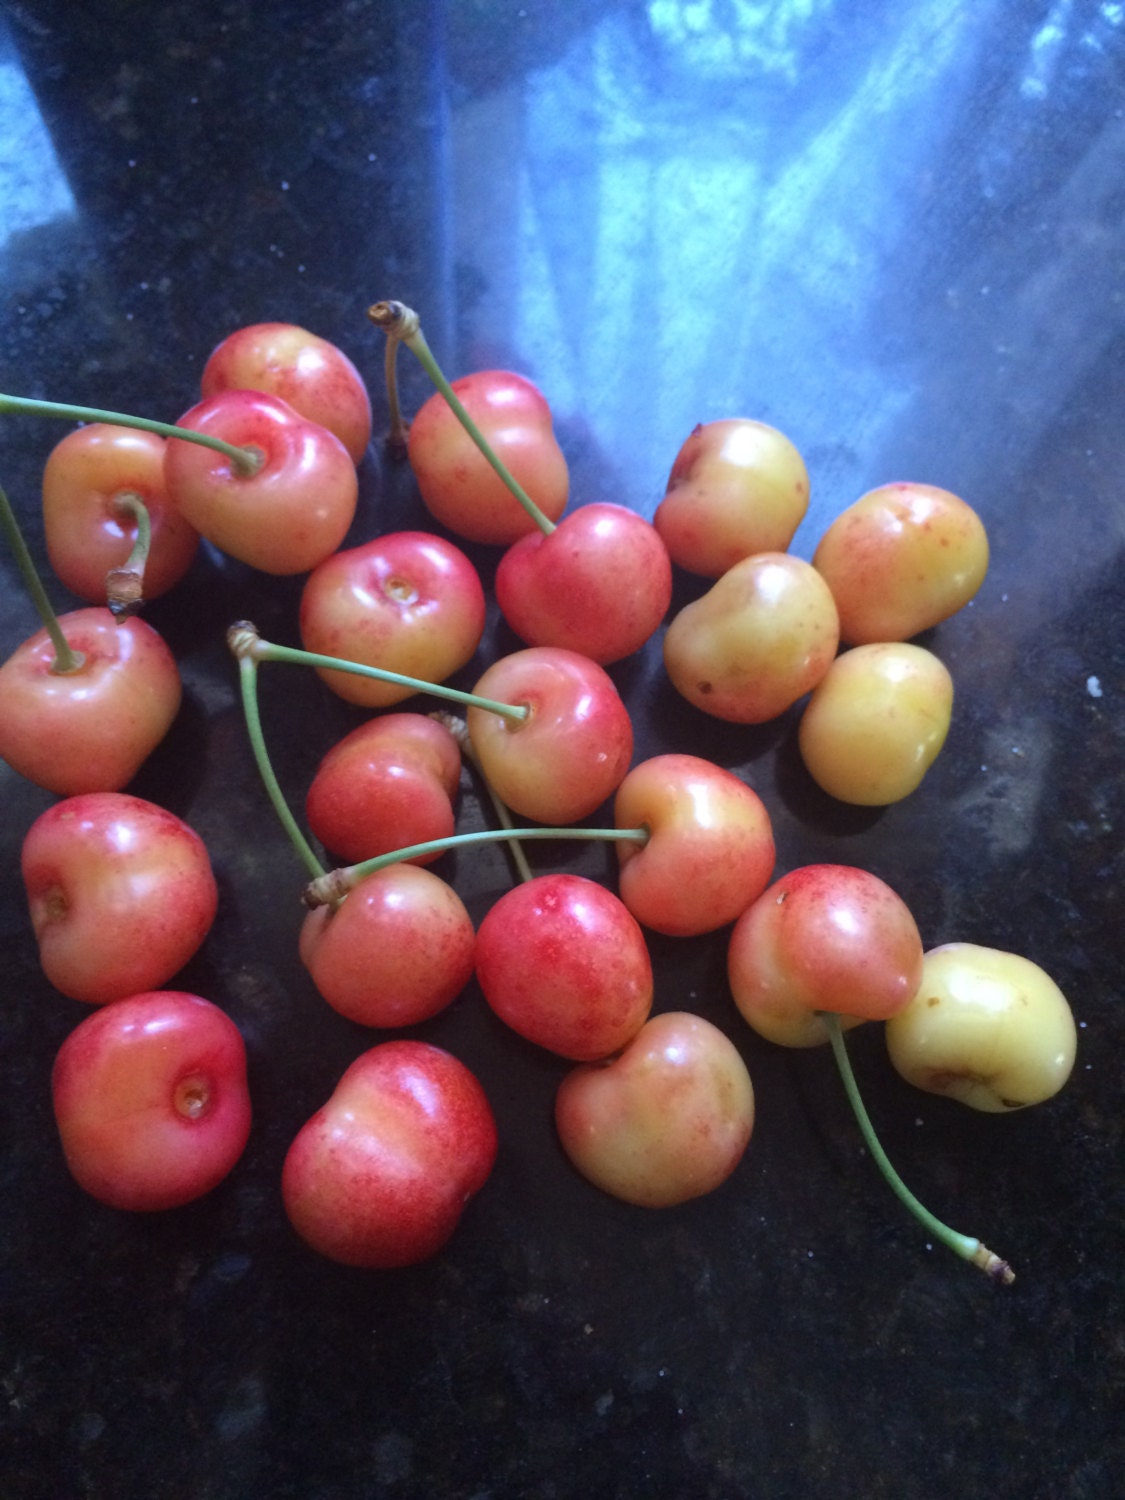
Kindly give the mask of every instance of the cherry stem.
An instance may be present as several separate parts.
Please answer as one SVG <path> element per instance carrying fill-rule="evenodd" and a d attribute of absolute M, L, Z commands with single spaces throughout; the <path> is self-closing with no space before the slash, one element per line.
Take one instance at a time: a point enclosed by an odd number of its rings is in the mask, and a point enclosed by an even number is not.
<path fill-rule="evenodd" d="M 323 877 L 317 877 L 307 886 L 304 895 L 305 904 L 312 908 L 337 901 L 367 876 L 395 863 L 452 849 L 499 841 L 545 839 L 623 841 L 645 843 L 650 836 L 648 829 L 643 827 L 630 829 L 586 828 L 567 826 L 560 828 L 525 827 L 521 828 L 489 829 L 452 835 L 416 844 L 351 865 L 333 870 Z"/>
<path fill-rule="evenodd" d="M 397 355 L 400 338 L 388 333 L 385 349 L 384 370 L 390 422 L 390 428 L 386 440 L 387 444 L 396 455 L 400 456 L 407 451 L 409 427 L 402 414 L 398 390 L 397 369 Z"/>
<path fill-rule="evenodd" d="M 838 1015 L 828 1012 L 818 1012 L 825 1026 L 844 1088 L 866 1144 L 882 1175 L 900 1201 L 935 1238 L 960 1257 L 976 1265 L 997 1282 L 1006 1285 L 1014 1281 L 1015 1275 L 1008 1263 L 993 1253 L 978 1239 L 956 1232 L 931 1213 L 908 1189 L 889 1160 L 876 1134 L 862 1099 L 848 1054 Z"/>
<path fill-rule="evenodd" d="M 159 421 L 91 407 L 52 402 L 0 393 L 0 414 L 35 415 L 76 422 L 98 422 L 148 431 L 163 437 L 187 440 L 212 449 L 229 458 L 235 471 L 242 477 L 253 476 L 261 467 L 265 457 L 258 449 L 231 444 L 217 437 Z"/>
<path fill-rule="evenodd" d="M 272 767 L 261 726 L 257 689 L 257 661 L 252 654 L 240 654 L 238 658 L 241 694 L 247 730 L 256 763 L 271 803 L 297 854 L 314 880 L 325 876 L 325 869 L 298 825 L 286 801 Z"/>
<path fill-rule="evenodd" d="M 471 740 L 465 720 L 440 710 L 430 716 L 442 724 L 453 734 L 462 753 L 486 788 L 501 827 L 506 830 L 512 830 L 515 826 L 509 809 L 499 796 L 486 775 Z M 509 843 L 509 851 L 521 880 L 526 883 L 535 877 L 519 839 L 511 839 Z"/>
<path fill-rule="evenodd" d="M 46 592 L 27 546 L 10 502 L 4 490 L 0 486 L 0 526 L 10 547 L 20 574 L 55 651 L 55 657 L 50 670 L 57 674 L 70 674 L 80 670 L 85 660 L 83 653 L 74 650 L 66 639 L 57 615 Z"/>
<path fill-rule="evenodd" d="M 512 721 L 523 722 L 530 716 L 528 706 L 508 704 L 373 666 L 272 643 L 262 640 L 250 622 L 240 621 L 231 627 L 227 637 L 230 648 L 235 655 L 252 654 L 257 661 L 268 661 L 311 666 L 316 668 L 343 671 L 440 697 L 495 713 Z"/>
<path fill-rule="evenodd" d="M 556 527 L 513 476 L 495 452 L 459 399 L 441 370 L 426 341 L 416 312 L 397 301 L 382 301 L 368 308 L 368 318 L 378 327 L 382 328 L 393 344 L 404 343 L 417 358 L 485 459 L 544 535 L 550 535 Z"/>
<path fill-rule="evenodd" d="M 136 537 L 129 555 L 124 564 L 109 571 L 106 578 L 107 604 L 116 619 L 124 619 L 138 612 L 144 603 L 143 593 L 144 575 L 151 546 L 151 522 L 148 510 L 140 496 L 130 491 L 124 491 L 114 497 L 112 509 L 131 520 L 136 525 Z"/>

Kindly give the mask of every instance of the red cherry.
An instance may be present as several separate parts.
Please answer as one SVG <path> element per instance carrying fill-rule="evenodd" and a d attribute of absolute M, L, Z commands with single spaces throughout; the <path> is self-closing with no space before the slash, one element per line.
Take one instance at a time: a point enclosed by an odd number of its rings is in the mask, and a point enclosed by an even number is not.
<path fill-rule="evenodd" d="M 121 999 L 94 1012 L 69 1035 L 56 1057 L 52 1077 L 54 1111 L 67 1164 L 79 1185 L 94 1197 L 117 1209 L 157 1211 L 187 1203 L 211 1190 L 230 1172 L 244 1150 L 251 1123 L 244 1043 L 234 1022 L 214 1004 L 194 994 L 156 990 Z"/>
<path fill-rule="evenodd" d="M 0 757 L 35 784 L 62 795 L 123 789 L 169 729 L 179 709 L 183 690 L 174 658 L 159 634 L 139 618 L 118 623 L 106 608 L 86 608 L 58 617 L 68 644 L 85 659 L 76 672 L 54 673 L 55 650 L 45 628 L 24 642 L 0 668 Z"/>
<path fill-rule="evenodd" d="M 428 716 L 412 713 L 392 713 L 370 720 L 344 737 L 323 757 L 306 796 L 306 817 L 313 834 L 336 856 L 350 864 L 414 844 L 446 837 L 454 832 L 453 800 L 458 789 L 461 767 L 461 752 L 449 728 Z M 437 853 L 418 857 L 417 863 L 426 863 L 438 857 Z"/>
<path fill-rule="evenodd" d="M 407 454 L 424 502 L 433 516 L 456 534 L 471 541 L 507 545 L 539 528 L 485 459 L 442 394 L 435 392 L 421 407 L 410 426 Z M 555 522 L 565 509 L 569 488 L 568 467 L 554 435 L 549 404 L 526 377 L 506 371 L 489 370 L 467 375 L 451 382 L 452 389 L 503 464 L 549 520 Z"/>
<path fill-rule="evenodd" d="M 333 555 L 317 567 L 306 582 L 300 605 L 300 633 L 306 650 L 440 683 L 468 662 L 476 651 L 485 626 L 486 602 L 480 578 L 470 560 L 452 543 L 427 532 L 395 532 Z M 371 707 L 386 707 L 410 696 L 413 689 L 331 669 L 318 669 L 325 683 L 347 701 Z"/>
<path fill-rule="evenodd" d="M 496 572 L 495 589 L 500 609 L 516 634 L 531 645 L 558 646 L 577 651 L 604 665 L 619 660 L 639 649 L 659 627 L 672 599 L 672 569 L 664 542 L 649 522 L 623 506 L 590 503 L 571 513 L 548 535 L 539 530 L 520 539 L 503 556 Z"/>
<path fill-rule="evenodd" d="M 118 792 L 98 792 L 67 798 L 44 811 L 27 832 L 22 847 L 21 868 L 44 973 L 55 987 L 73 999 L 101 1004 L 163 985 L 174 976 L 199 948 L 215 918 L 218 895 L 208 854 L 200 836 L 176 815 L 150 802 Z"/>
<path fill-rule="evenodd" d="M 202 372 L 201 391 L 204 399 L 229 389 L 250 389 L 278 396 L 298 413 L 334 433 L 344 445 L 354 463 L 359 464 L 370 442 L 372 420 L 370 401 L 363 379 L 350 359 L 336 345 L 294 324 L 266 322 L 243 327 L 224 338 L 213 350 Z"/>
<path fill-rule="evenodd" d="M 609 1056 L 628 1043 L 648 1018 L 653 996 L 652 967 L 642 930 L 621 901 L 606 888 L 584 877 L 560 874 L 537 877 L 510 890 L 489 909 L 478 931 L 476 964 L 478 981 L 489 1005 L 506 1024 L 532 1042 L 575 1061 L 591 1061 Z"/>
<path fill-rule="evenodd" d="M 467 1200 L 482 1188 L 492 1169 L 497 1151 L 496 1125 L 486 1097 L 474 1075 L 449 1052 L 417 1041 L 399 1040 L 380 1044 L 361 1055 L 345 1072 L 330 1099 L 303 1127 L 291 1145 L 282 1172 L 282 1192 L 286 1211 L 297 1233 L 317 1252 L 346 1266 L 388 1268 L 414 1264 L 437 1253 L 456 1229 Z"/>
<path fill-rule="evenodd" d="M 265 572 L 282 576 L 311 570 L 340 546 L 353 520 L 358 491 L 355 467 L 340 439 L 319 424 L 308 421 L 277 397 L 248 390 L 227 390 L 205 400 L 181 416 L 177 424 L 262 454 L 261 466 L 252 474 L 239 474 L 228 457 L 199 444 L 169 439 L 165 460 L 165 479 L 176 506 L 191 525 L 223 552 Z"/>

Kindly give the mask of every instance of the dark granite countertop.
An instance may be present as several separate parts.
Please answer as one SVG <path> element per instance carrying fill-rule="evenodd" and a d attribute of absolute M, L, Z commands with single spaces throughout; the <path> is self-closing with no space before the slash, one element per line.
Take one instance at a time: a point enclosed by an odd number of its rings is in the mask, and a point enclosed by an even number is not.
<path fill-rule="evenodd" d="M 698 420 L 749 414 L 782 428 L 807 459 L 813 499 L 793 549 L 806 558 L 836 511 L 888 479 L 925 479 L 969 498 L 988 524 L 993 566 L 974 604 L 924 637 L 954 673 L 957 694 L 950 741 L 919 792 L 881 813 L 844 809 L 814 791 L 795 751 L 796 713 L 753 731 L 704 719 L 666 684 L 658 644 L 611 670 L 634 712 L 638 755 L 689 747 L 745 774 L 770 806 L 782 869 L 824 859 L 870 867 L 907 898 L 928 946 L 960 938 L 1026 953 L 1060 982 L 1081 1027 L 1075 1075 L 1054 1102 L 1007 1117 L 978 1115 L 912 1090 L 891 1071 L 877 1027 L 855 1033 L 853 1056 L 892 1160 L 934 1209 L 1010 1257 L 1019 1279 L 1004 1291 L 934 1247 L 890 1197 L 866 1156 L 826 1053 L 773 1049 L 741 1025 L 725 985 L 725 937 L 652 940 L 659 1009 L 696 1008 L 735 1038 L 755 1080 L 759 1116 L 748 1156 L 722 1190 L 676 1210 L 645 1212 L 604 1197 L 571 1171 L 552 1132 L 552 1092 L 568 1065 L 502 1031 L 474 988 L 417 1033 L 456 1052 L 485 1083 L 501 1128 L 499 1164 L 445 1252 L 413 1270 L 360 1274 L 315 1257 L 287 1226 L 277 1184 L 288 1141 L 373 1036 L 325 1007 L 296 959 L 301 873 L 260 789 L 245 738 L 224 628 L 239 616 L 292 641 L 301 579 L 272 580 L 209 553 L 149 616 L 178 654 L 187 694 L 180 720 L 132 786 L 192 821 L 210 846 L 222 891 L 218 923 L 181 982 L 225 1006 L 247 1037 L 256 1118 L 246 1156 L 215 1193 L 164 1216 L 126 1216 L 88 1200 L 68 1177 L 54 1133 L 48 1083 L 53 1054 L 86 1010 L 53 992 L 40 973 L 17 866 L 24 830 L 51 799 L 0 765 L 3 1000 L 0 1030 L 0 1490 L 3 1500 L 572 1500 L 580 1498 L 1106 1500 L 1120 1489 L 1125 1338 L 1121 1292 L 1125 797 L 1125 226 L 1125 19 L 1111 4 L 828 0 L 744 5 L 711 0 L 389 0 L 12 3 L 0 18 L 0 387 L 174 419 L 195 401 L 204 358 L 227 331 L 266 318 L 300 323 L 340 343 L 364 370 L 383 423 L 382 348 L 363 311 L 382 296 L 411 302 L 450 375 L 492 365 L 522 369 L 549 395 L 572 473 L 572 503 L 605 498 L 652 515 L 677 448 Z M 314 680 L 294 672 L 262 690 L 281 781 L 296 799 L 321 754 L 356 715 Z M 363 462 L 355 536 L 428 523 L 410 474 L 374 444 Z M 0 472 L 42 561 L 38 482 L 55 430 L 5 417 Z M 497 850 L 444 863 L 477 919 L 511 879 L 504 854 Z M 6 655 L 36 624 L 6 559 L 0 633 Z M 535 860 L 609 878 L 606 850 L 566 846 Z M 514 641 L 494 614 L 464 684 Z M 408 405 L 428 393 L 421 370 L 402 364 Z M 497 553 L 468 549 L 490 585 Z M 466 787 L 463 817 L 485 816 Z M 677 604 L 700 590 L 679 576 Z"/>

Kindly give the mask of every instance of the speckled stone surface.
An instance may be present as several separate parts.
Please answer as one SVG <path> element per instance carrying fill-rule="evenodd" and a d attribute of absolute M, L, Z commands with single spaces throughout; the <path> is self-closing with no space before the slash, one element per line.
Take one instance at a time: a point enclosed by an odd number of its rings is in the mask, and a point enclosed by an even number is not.
<path fill-rule="evenodd" d="M 474 988 L 417 1033 L 456 1052 L 485 1083 L 501 1129 L 497 1170 L 438 1259 L 405 1272 L 358 1274 L 314 1257 L 287 1227 L 277 1185 L 287 1143 L 373 1036 L 327 1010 L 296 960 L 301 871 L 269 811 L 248 751 L 224 628 L 249 616 L 272 638 L 295 641 L 300 580 L 272 581 L 210 553 L 149 616 L 179 656 L 187 694 L 181 718 L 132 787 L 188 818 L 209 843 L 222 891 L 216 928 L 180 981 L 226 1006 L 247 1038 L 256 1119 L 245 1159 L 209 1198 L 164 1216 L 127 1217 L 89 1201 L 69 1179 L 53 1131 L 48 1083 L 53 1053 L 86 1012 L 45 984 L 28 925 L 17 861 L 24 830 L 52 799 L 1 766 L 0 1493 L 4 1500 L 721 1500 L 960 1496 L 960 1500 L 1106 1500 L 1120 1489 L 1125 1336 L 1121 1297 L 1125 762 L 1125 254 L 1120 167 L 1125 140 L 1125 22 L 1110 4 L 827 0 L 747 6 L 708 0 L 434 0 L 60 4 L 8 3 L 0 21 L 0 387 L 173 419 L 197 400 L 198 376 L 213 343 L 241 323 L 278 318 L 337 340 L 364 369 L 382 422 L 382 350 L 363 309 L 385 295 L 416 305 L 448 374 L 496 364 L 526 371 L 549 396 L 572 471 L 572 503 L 608 498 L 651 516 L 677 449 L 697 420 L 747 414 L 779 425 L 807 458 L 813 501 L 793 548 L 807 558 L 833 514 L 887 479 L 922 479 L 964 494 L 987 520 L 993 567 L 974 605 L 924 638 L 952 670 L 958 695 L 948 744 L 918 793 L 881 813 L 833 805 L 811 785 L 794 746 L 797 713 L 753 731 L 704 719 L 665 681 L 658 643 L 611 671 L 634 713 L 638 755 L 689 747 L 745 774 L 770 806 L 782 869 L 825 858 L 872 868 L 908 899 L 928 946 L 958 938 L 1025 952 L 1063 985 L 1080 1024 L 1078 1066 L 1064 1094 L 1041 1108 L 998 1119 L 914 1092 L 891 1071 L 876 1027 L 854 1034 L 854 1061 L 892 1160 L 933 1209 L 1011 1258 L 1019 1280 L 1003 1292 L 927 1240 L 885 1191 L 863 1149 L 827 1054 L 775 1050 L 742 1027 L 725 986 L 725 935 L 652 941 L 659 1009 L 698 1009 L 737 1040 L 756 1083 L 759 1121 L 736 1176 L 709 1199 L 650 1213 L 606 1199 L 571 1171 L 552 1133 L 552 1094 L 567 1065 L 503 1031 Z M 280 670 L 263 680 L 263 714 L 282 782 L 296 803 L 321 754 L 357 717 L 313 679 Z M 0 474 L 42 562 L 38 478 L 57 431 L 9 416 L 0 431 Z M 411 477 L 372 445 L 353 537 L 428 523 Z M 478 919 L 512 876 L 493 849 L 443 864 Z M 5 558 L 0 643 L 9 652 L 36 624 Z M 540 849 L 535 864 L 612 878 L 605 849 Z M 462 685 L 515 642 L 495 613 Z M 425 376 L 403 364 L 407 404 L 425 397 Z M 488 817 L 466 784 L 462 827 Z M 488 586 L 497 554 L 469 548 Z M 677 606 L 701 590 L 679 576 Z"/>

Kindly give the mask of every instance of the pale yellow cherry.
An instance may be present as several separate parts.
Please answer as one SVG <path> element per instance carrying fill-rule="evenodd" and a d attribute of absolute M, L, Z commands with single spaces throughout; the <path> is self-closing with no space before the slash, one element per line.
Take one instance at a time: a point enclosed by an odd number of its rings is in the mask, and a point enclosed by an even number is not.
<path fill-rule="evenodd" d="M 909 639 L 954 614 L 976 594 L 986 574 L 990 549 L 984 525 L 976 511 L 957 495 L 933 485 L 895 482 L 870 491 L 840 514 L 823 535 L 812 560 L 832 590 L 839 611 L 841 639 L 853 645 Z"/>
<path fill-rule="evenodd" d="M 1058 986 L 1040 967 L 1022 956 L 971 943 L 952 943 L 934 949 L 925 955 L 922 983 L 910 1005 L 886 1022 L 887 1047 L 894 1067 L 909 1082 L 926 1091 L 946 1095 L 984 1112 L 1007 1112 L 1049 1099 L 1061 1089 L 1072 1071 L 1076 1049 L 1076 1029 L 1070 1006 Z"/>
<path fill-rule="evenodd" d="M 810 564 L 788 553 L 768 552 L 745 558 L 727 571 L 704 595 L 685 606 L 671 621 L 664 638 L 664 661 L 670 679 L 680 694 L 702 711 L 732 722 L 763 723 L 780 715 L 820 681 L 834 657 L 838 646 L 838 622 L 835 604 L 824 580 Z"/>
<path fill-rule="evenodd" d="M 757 553 L 786 550 L 808 508 L 809 476 L 801 455 L 787 436 L 767 424 L 747 418 L 728 418 L 697 425 L 681 447 L 669 476 L 666 494 L 652 520 L 675 564 L 704 577 L 717 578 L 743 558 Z"/>
<path fill-rule="evenodd" d="M 798 742 L 804 763 L 820 788 L 839 800 L 862 806 L 884 806 L 903 799 L 917 788 L 945 742 L 950 726 L 954 689 L 947 667 L 931 652 L 909 643 L 891 642 L 857 647 L 838 655 L 813 693 L 799 723 Z"/>

